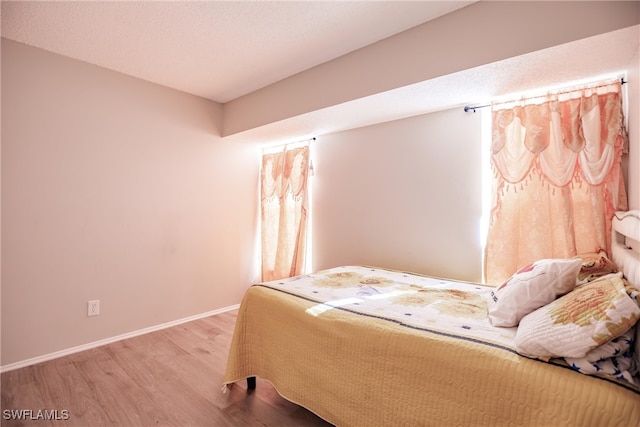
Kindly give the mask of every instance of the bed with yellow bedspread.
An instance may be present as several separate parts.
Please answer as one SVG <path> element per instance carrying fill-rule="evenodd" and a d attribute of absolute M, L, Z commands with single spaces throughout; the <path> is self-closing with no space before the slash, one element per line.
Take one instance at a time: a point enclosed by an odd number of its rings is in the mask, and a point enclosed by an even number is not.
<path fill-rule="evenodd" d="M 271 382 L 282 396 L 338 426 L 498 425 L 539 426 L 579 425 L 584 426 L 640 426 L 640 388 L 632 382 L 620 381 L 613 377 L 586 375 L 575 371 L 560 361 L 547 362 L 518 355 L 513 343 L 517 328 L 495 328 L 487 318 L 486 295 L 492 288 L 477 284 L 440 279 L 382 269 L 356 266 L 341 267 L 303 276 L 255 285 L 247 291 L 240 308 L 225 375 L 225 385 L 256 376 Z"/>

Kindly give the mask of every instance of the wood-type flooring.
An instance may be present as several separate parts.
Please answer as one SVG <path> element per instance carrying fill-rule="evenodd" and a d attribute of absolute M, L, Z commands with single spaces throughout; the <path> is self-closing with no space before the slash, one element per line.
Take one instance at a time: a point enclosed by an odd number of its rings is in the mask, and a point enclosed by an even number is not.
<path fill-rule="evenodd" d="M 221 391 L 227 355 L 237 314 L 234 310 L 34 365 L 3 373 L 1 377 L 1 426 L 80 426 L 84 427 L 103 426 L 227 426 L 231 427 L 254 426 L 331 426 L 309 411 L 282 398 L 269 383 L 258 378 L 256 391 L 247 392 L 246 382 L 236 383 L 226 394 Z"/>

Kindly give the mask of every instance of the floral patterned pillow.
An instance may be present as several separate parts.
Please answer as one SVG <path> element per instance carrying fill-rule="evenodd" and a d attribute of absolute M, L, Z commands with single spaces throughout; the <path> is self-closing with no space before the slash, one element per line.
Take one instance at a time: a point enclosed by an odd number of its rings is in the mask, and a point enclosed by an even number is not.
<path fill-rule="evenodd" d="M 613 273 L 617 273 L 619 270 L 615 263 L 609 259 L 604 249 L 599 251 L 577 255 L 574 259 L 581 259 L 582 263 L 578 277 L 578 283 L 583 284 L 594 280 L 600 277 Z"/>
<path fill-rule="evenodd" d="M 574 289 L 582 262 L 580 259 L 544 259 L 537 261 L 522 268 L 489 294 L 488 305 L 489 318 L 493 326 L 506 327 L 517 326 L 523 316 L 555 300 L 558 296 L 563 295 Z"/>
<path fill-rule="evenodd" d="M 640 317 L 640 309 L 635 301 L 629 296 L 621 273 L 606 276 L 578 287 L 570 293 L 539 309 L 523 317 L 517 331 L 515 341 L 517 351 L 523 355 L 544 358 L 560 357 L 579 358 L 583 357 L 590 351 L 621 335 L 633 326 Z"/>

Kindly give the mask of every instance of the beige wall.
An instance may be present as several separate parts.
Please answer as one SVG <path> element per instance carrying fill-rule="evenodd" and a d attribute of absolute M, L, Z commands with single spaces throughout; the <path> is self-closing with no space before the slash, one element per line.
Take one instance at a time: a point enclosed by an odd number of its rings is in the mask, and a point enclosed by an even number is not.
<path fill-rule="evenodd" d="M 366 264 L 479 282 L 482 278 L 482 255 L 480 225 L 482 212 L 481 183 L 481 114 L 464 113 L 462 108 L 445 111 L 318 137 L 312 152 L 315 169 L 313 180 L 313 269 L 322 269 L 345 264 Z"/>
<path fill-rule="evenodd" d="M 255 257 L 256 191 L 259 156 L 258 148 L 221 140 L 221 106 L 216 103 L 3 39 L 2 44 L 2 308 L 2 366 L 166 322 L 238 304 L 248 284 L 256 278 Z M 87 301 L 91 299 L 101 300 L 101 315 L 87 318 Z"/>
<path fill-rule="evenodd" d="M 257 277 L 255 250 L 258 147 L 222 140 L 222 106 L 212 102 L 9 41 L 2 40 L 1 274 L 1 366 L 239 303 L 248 284 Z M 344 264 L 371 264 L 473 281 L 481 279 L 480 114 L 465 114 L 460 108 L 328 135 L 319 135 L 313 150 L 316 172 L 313 182 L 313 268 L 318 269 Z M 456 69 L 433 69 L 434 57 L 422 56 L 424 68 L 399 67 L 385 55 L 377 56 L 378 49 L 393 50 L 393 44 L 412 36 L 407 33 L 394 38 L 227 104 L 228 134 L 341 101 L 343 95 L 353 98 L 433 76 L 407 74 L 426 69 L 440 74 L 465 68 L 468 64 L 446 62 Z M 629 199 L 631 208 L 640 209 L 640 154 L 639 57 L 629 64 Z M 382 82 L 362 79 L 359 70 L 371 68 L 373 60 L 395 65 Z M 471 60 L 473 65 L 520 52 L 470 50 L 477 56 L 457 55 L 458 60 Z M 101 299 L 101 316 L 86 317 L 88 299 Z M 638 6 L 624 1 L 618 17 L 600 25 L 624 25 L 625 10 Z M 529 40 L 533 43 L 558 43 L 563 34 L 545 34 L 550 40 Z M 471 49 L 470 39 L 456 27 L 455 32 L 465 40 L 450 38 Z M 536 49 L 518 41 L 504 49 Z M 287 104 L 264 109 L 274 98 Z M 353 74 L 364 87 L 342 79 Z M 449 57 L 450 50 L 433 50 Z M 280 97 L 285 89 L 292 97 Z M 455 157 L 458 167 L 449 166 Z M 573 38 L 587 36 L 573 32 Z M 427 50 L 418 42 L 420 53 Z"/>

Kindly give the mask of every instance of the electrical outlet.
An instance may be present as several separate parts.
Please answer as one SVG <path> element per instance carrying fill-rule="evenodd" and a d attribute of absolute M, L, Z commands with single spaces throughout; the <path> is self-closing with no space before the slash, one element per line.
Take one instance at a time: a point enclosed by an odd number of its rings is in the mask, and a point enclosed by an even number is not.
<path fill-rule="evenodd" d="M 98 300 L 92 300 L 88 301 L 88 316 L 92 316 L 99 315 L 100 313 L 100 301 Z"/>

